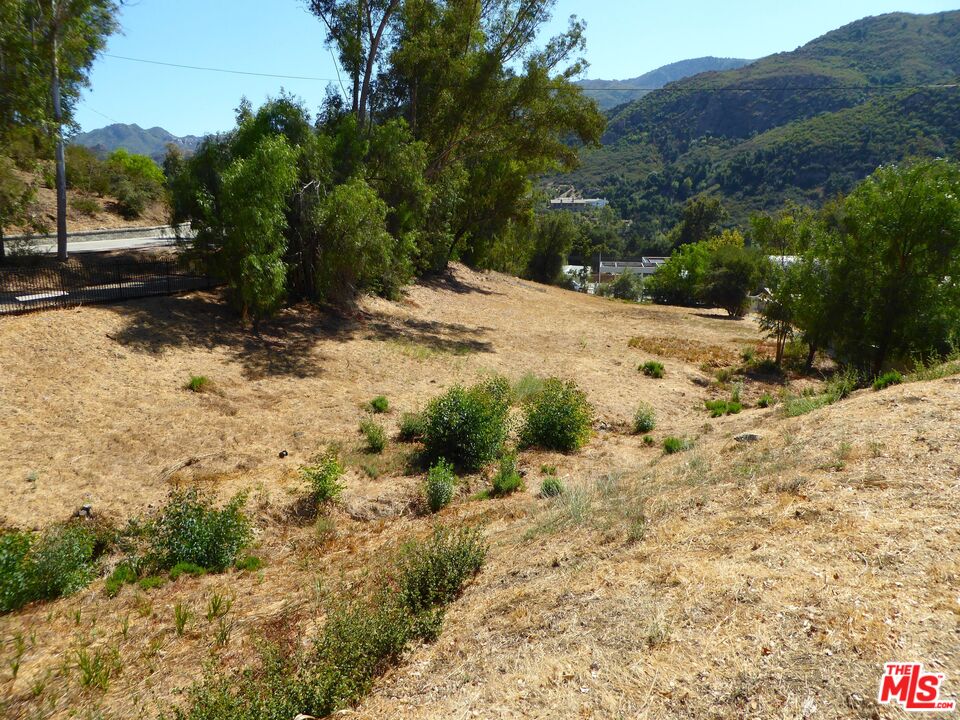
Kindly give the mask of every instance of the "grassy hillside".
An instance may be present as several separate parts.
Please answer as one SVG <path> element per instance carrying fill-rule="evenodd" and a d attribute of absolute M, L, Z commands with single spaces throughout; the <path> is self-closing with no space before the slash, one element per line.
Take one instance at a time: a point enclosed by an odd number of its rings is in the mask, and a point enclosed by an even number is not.
<path fill-rule="evenodd" d="M 583 167 L 566 179 L 591 194 L 607 195 L 641 232 L 651 233 L 672 223 L 683 200 L 699 192 L 717 192 L 731 204 L 735 220 L 743 220 L 748 209 L 776 207 L 789 197 L 812 202 L 834 192 L 845 191 L 880 164 L 916 154 L 955 154 L 960 130 L 958 88 L 917 88 L 921 85 L 956 83 L 960 75 L 960 11 L 929 15 L 892 14 L 861 20 L 828 34 L 792 52 L 769 56 L 737 70 L 704 74 L 681 80 L 613 112 L 602 150 L 583 154 Z"/>
<path fill-rule="evenodd" d="M 738 58 L 720 58 L 710 56 L 699 58 L 684 60 L 666 65 L 634 78 L 623 80 L 598 80 L 588 79 L 576 83 L 583 88 L 586 95 L 596 100 L 600 108 L 606 110 L 632 102 L 669 83 L 704 72 L 728 70 L 741 67 L 752 61 Z"/>
<path fill-rule="evenodd" d="M 956 378 L 910 383 L 879 392 L 866 391 L 798 418 L 759 403 L 763 393 L 798 392 L 821 384 L 816 378 L 775 378 L 740 369 L 744 348 L 770 351 L 753 320 L 731 321 L 709 311 L 621 303 L 455 266 L 448 275 L 416 287 L 399 303 L 366 297 L 350 318 L 328 316 L 308 306 L 292 307 L 254 336 L 241 331 L 218 294 L 204 293 L 11 318 L 0 323 L 0 390 L 11 413 L 0 443 L 1 527 L 46 528 L 87 505 L 99 526 L 126 528 L 131 539 L 148 529 L 128 519 L 151 517 L 172 488 L 196 485 L 222 500 L 243 489 L 262 567 L 123 585 L 111 596 L 102 578 L 70 596 L 0 615 L 0 716 L 71 718 L 79 707 L 104 720 L 156 717 L 190 701 L 183 691 L 206 673 L 220 678 L 254 665 L 265 647 L 290 655 L 309 647 L 330 620 L 331 594 L 376 579 L 402 541 L 429 536 L 433 524 L 482 526 L 490 550 L 481 572 L 447 609 L 435 641 L 411 644 L 359 704 L 355 717 L 887 718 L 899 712 L 874 703 L 883 662 L 907 657 L 947 676 L 946 694 L 955 693 L 960 672 L 956 651 L 960 528 L 955 513 L 958 402 Z M 435 516 L 424 512 L 417 445 L 397 440 L 404 412 L 417 411 L 455 383 L 473 383 L 494 371 L 527 388 L 532 374 L 573 378 L 586 393 L 596 415 L 591 442 L 577 454 L 524 449 L 517 460 L 526 487 L 503 499 L 484 498 L 494 468 L 461 476 L 452 504 Z M 342 498 L 318 515 L 305 512 L 306 485 L 297 471 L 333 445 L 347 467 Z M 368 453 L 356 428 L 377 395 L 389 398 L 389 411 L 375 416 L 390 437 L 383 454 Z M 733 381 L 742 383 L 743 413 L 711 420 L 703 401 L 730 396 Z M 631 430 L 639 403 L 650 403 L 658 421 L 649 444 Z M 664 379 L 646 378 L 636 367 L 649 358 L 665 363 Z M 685 451 L 667 456 L 661 444 L 669 435 L 688 440 Z M 543 498 L 540 484 L 558 478 L 566 492 Z M 210 379 L 203 393 L 183 388 L 191 374 Z M 243 686 L 262 687 L 264 676 L 253 673 Z"/>

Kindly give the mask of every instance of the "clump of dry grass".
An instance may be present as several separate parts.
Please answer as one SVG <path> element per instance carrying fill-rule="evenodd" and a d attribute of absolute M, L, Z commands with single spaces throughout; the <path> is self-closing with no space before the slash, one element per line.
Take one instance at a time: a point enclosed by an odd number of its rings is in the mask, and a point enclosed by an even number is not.
<path fill-rule="evenodd" d="M 629 347 L 642 350 L 648 353 L 664 357 L 673 357 L 694 365 L 706 364 L 716 367 L 724 367 L 734 364 L 738 359 L 738 355 L 735 349 L 688 339 L 681 337 L 649 336 L 637 336 L 632 338 L 627 342 Z"/>

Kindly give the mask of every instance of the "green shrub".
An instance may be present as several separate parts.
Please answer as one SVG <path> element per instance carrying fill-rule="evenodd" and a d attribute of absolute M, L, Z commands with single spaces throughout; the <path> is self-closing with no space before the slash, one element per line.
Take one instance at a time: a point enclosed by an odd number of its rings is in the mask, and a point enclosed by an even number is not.
<path fill-rule="evenodd" d="M 360 421 L 359 428 L 359 432 L 364 436 L 367 452 L 377 454 L 382 453 L 386 446 L 387 438 L 385 430 L 383 426 L 370 418 L 366 418 Z"/>
<path fill-rule="evenodd" d="M 345 487 L 341 480 L 344 470 L 335 452 L 327 452 L 317 464 L 302 468 L 300 472 L 302 478 L 308 483 L 314 501 L 319 504 L 338 500 Z"/>
<path fill-rule="evenodd" d="M 535 446 L 558 451 L 574 451 L 580 449 L 590 437 L 593 417 L 591 407 L 587 401 L 586 396 L 572 381 L 565 381 L 555 378 L 548 378 L 540 391 L 533 396 L 525 408 L 524 422 L 520 432 L 520 444 L 525 447 Z"/>
<path fill-rule="evenodd" d="M 563 485 L 559 479 L 554 476 L 548 476 L 542 480 L 540 490 L 540 495 L 545 498 L 552 497 L 556 497 L 562 495 L 564 491 Z"/>
<path fill-rule="evenodd" d="M 371 400 L 369 405 L 372 412 L 379 414 L 388 412 L 389 408 L 389 401 L 385 396 L 381 395 Z"/>
<path fill-rule="evenodd" d="M 644 445 L 648 446 L 652 446 L 656 443 L 653 437 L 649 435 L 644 435 L 643 440 Z"/>
<path fill-rule="evenodd" d="M 0 535 L 0 612 L 7 612 L 37 600 L 48 600 L 71 594 L 83 588 L 95 577 L 97 569 L 96 560 L 103 549 L 95 529 L 77 522 L 51 527 L 38 536 L 20 532 L 8 532 Z"/>
<path fill-rule="evenodd" d="M 460 527 L 455 529 L 438 527 L 428 540 L 406 544 L 401 550 L 394 579 L 402 605 L 414 616 L 451 602 L 458 596 L 465 582 L 479 572 L 488 551 L 479 528 Z"/>
<path fill-rule="evenodd" d="M 82 196 L 75 196 L 70 199 L 70 208 L 77 212 L 88 217 L 95 217 L 100 210 L 100 205 L 95 199 Z"/>
<path fill-rule="evenodd" d="M 776 399 L 769 393 L 765 393 L 761 395 L 757 402 L 758 407 L 763 408 L 768 408 L 776 403 Z"/>
<path fill-rule="evenodd" d="M 243 494 L 237 495 L 221 509 L 214 508 L 210 499 L 193 487 L 185 491 L 176 490 L 171 493 L 168 501 L 153 524 L 150 533 L 151 548 L 148 562 L 158 569 L 171 569 L 179 563 L 190 563 L 220 573 L 234 563 L 237 555 L 252 539 L 250 522 L 242 510 L 247 497 Z"/>
<path fill-rule="evenodd" d="M 511 453 L 503 456 L 501 459 L 498 470 L 493 479 L 490 495 L 494 497 L 504 497 L 522 488 L 523 482 L 521 477 L 516 468 L 516 455 Z"/>
<path fill-rule="evenodd" d="M 129 562 L 126 561 L 119 564 L 107 579 L 104 588 L 107 595 L 114 598 L 120 591 L 123 585 L 128 584 L 134 584 L 137 580 L 138 574 L 134 566 Z"/>
<path fill-rule="evenodd" d="M 399 426 L 398 439 L 404 442 L 411 442 L 419 440 L 423 437 L 425 424 L 424 416 L 419 413 L 404 413 L 401 417 Z"/>
<path fill-rule="evenodd" d="M 235 566 L 237 570 L 251 572 L 256 571 L 262 568 L 263 562 L 260 557 L 252 555 L 246 555 L 236 561 Z"/>
<path fill-rule="evenodd" d="M 705 402 L 706 409 L 710 411 L 711 417 L 716 418 L 726 415 L 739 413 L 742 409 L 742 405 L 739 401 L 733 400 L 714 400 Z"/>
<path fill-rule="evenodd" d="M 608 291 L 611 296 L 617 299 L 633 301 L 638 301 L 642 298 L 643 292 L 643 281 L 641 277 L 631 272 L 623 272 L 617 276 L 617 278 L 610 283 Z"/>
<path fill-rule="evenodd" d="M 890 386 L 902 383 L 904 379 L 901 373 L 894 370 L 881 375 L 875 379 L 872 386 L 874 390 L 878 391 L 886 388 Z"/>
<path fill-rule="evenodd" d="M 425 495 L 428 506 L 433 513 L 437 512 L 448 505 L 452 501 L 456 479 L 452 465 L 441 458 L 429 469 L 425 489 Z"/>
<path fill-rule="evenodd" d="M 186 384 L 184 388 L 196 393 L 201 393 L 207 391 L 212 387 L 212 383 L 208 377 L 200 375 L 201 376 L 191 376 L 188 382 Z"/>
<path fill-rule="evenodd" d="M 116 206 L 122 218 L 130 220 L 139 218 L 144 212 L 149 198 L 143 190 L 125 178 L 121 178 L 114 183 L 112 191 L 116 199 Z"/>
<path fill-rule="evenodd" d="M 207 570 L 203 567 L 190 562 L 179 562 L 171 568 L 169 575 L 170 581 L 175 581 L 184 575 L 189 575 L 195 577 L 205 575 Z"/>
<path fill-rule="evenodd" d="M 510 389 L 508 384 L 499 377 L 466 389 L 461 386 L 455 386 L 431 402 L 424 414 L 424 443 L 427 457 L 433 460 L 445 458 L 469 471 L 478 469 L 496 457 L 500 452 L 506 439 Z"/>
<path fill-rule="evenodd" d="M 638 408 L 634 417 L 633 430 L 635 434 L 641 434 L 648 433 L 655 429 L 656 422 L 654 409 L 649 403 L 641 403 Z"/>
<path fill-rule="evenodd" d="M 662 363 L 655 361 L 648 361 L 640 365 L 639 369 L 645 376 L 657 379 L 662 379 L 665 374 L 665 369 Z"/>
<path fill-rule="evenodd" d="M 672 436 L 669 436 L 663 440 L 663 445 L 664 451 L 668 454 L 673 454 L 688 450 L 692 447 L 692 443 L 688 440 Z"/>

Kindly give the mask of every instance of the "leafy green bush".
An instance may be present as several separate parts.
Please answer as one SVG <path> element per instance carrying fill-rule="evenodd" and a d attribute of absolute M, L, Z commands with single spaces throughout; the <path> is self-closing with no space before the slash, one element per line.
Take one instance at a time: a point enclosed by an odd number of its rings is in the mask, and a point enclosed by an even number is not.
<path fill-rule="evenodd" d="M 644 445 L 648 446 L 652 446 L 656 443 L 653 437 L 649 435 L 644 435 L 643 440 Z"/>
<path fill-rule="evenodd" d="M 369 405 L 372 412 L 379 414 L 388 412 L 389 408 L 389 401 L 385 396 L 381 395 L 371 400 Z"/>
<path fill-rule="evenodd" d="M 633 430 L 635 434 L 641 434 L 648 433 L 655 429 L 656 421 L 655 410 L 649 403 L 640 403 L 634 417 Z"/>
<path fill-rule="evenodd" d="M 524 422 L 520 432 L 520 444 L 525 447 L 537 446 L 547 449 L 563 451 L 575 451 L 581 448 L 590 437 L 593 418 L 592 411 L 584 393 L 571 381 L 563 381 L 557 378 L 549 378 L 525 407 Z"/>
<path fill-rule="evenodd" d="M 540 495 L 545 498 L 550 497 L 556 497 L 562 495 L 564 491 L 563 485 L 557 477 L 553 476 L 548 476 L 542 480 L 540 490 Z"/>
<path fill-rule="evenodd" d="M 263 562 L 260 557 L 253 555 L 247 555 L 235 561 L 235 566 L 237 570 L 250 572 L 258 570 L 263 566 Z"/>
<path fill-rule="evenodd" d="M 398 439 L 404 442 L 410 442 L 419 440 L 424 436 L 425 423 L 424 416 L 419 413 L 404 413 L 401 417 L 399 425 Z"/>
<path fill-rule="evenodd" d="M 425 493 L 427 504 L 431 511 L 435 513 L 448 505 L 452 500 L 456 479 L 452 465 L 441 458 L 429 469 L 426 482 Z"/>
<path fill-rule="evenodd" d="M 314 465 L 302 468 L 300 472 L 302 477 L 308 484 L 315 502 L 319 504 L 337 500 L 346 486 L 340 481 L 344 471 L 335 452 L 328 452 Z"/>
<path fill-rule="evenodd" d="M 692 447 L 692 443 L 686 439 L 678 438 L 679 437 L 669 436 L 663 440 L 663 445 L 664 451 L 668 454 L 673 454 L 687 450 Z"/>
<path fill-rule="evenodd" d="M 427 541 L 409 543 L 402 548 L 397 564 L 394 580 L 402 604 L 415 616 L 453 601 L 459 594 L 465 582 L 479 572 L 486 556 L 487 548 L 479 528 L 462 527 L 454 529 L 438 526 Z"/>
<path fill-rule="evenodd" d="M 48 600 L 71 594 L 85 587 L 96 576 L 96 560 L 102 550 L 96 530 L 76 521 L 50 528 L 38 536 L 16 531 L 3 533 L 0 537 L 0 612 L 7 612 L 37 600 Z"/>
<path fill-rule="evenodd" d="M 643 281 L 641 277 L 631 272 L 623 272 L 617 276 L 617 278 L 610 283 L 609 292 L 614 298 L 623 300 L 638 301 L 642 298 L 643 292 Z"/>
<path fill-rule="evenodd" d="M 494 497 L 504 497 L 522 488 L 523 482 L 521 477 L 516 468 L 516 455 L 512 453 L 502 456 L 498 470 L 492 481 L 492 487 L 490 495 Z"/>
<path fill-rule="evenodd" d="M 776 403 L 776 399 L 769 393 L 765 393 L 761 395 L 757 402 L 758 407 L 762 408 L 766 408 L 771 406 Z"/>
<path fill-rule="evenodd" d="M 662 379 L 665 374 L 664 364 L 656 361 L 647 361 L 638 368 L 645 376 L 657 379 Z"/>
<path fill-rule="evenodd" d="M 128 179 L 123 178 L 114 183 L 112 191 L 116 199 L 117 208 L 124 219 L 130 220 L 139 218 L 145 211 L 148 198 L 144 192 Z"/>
<path fill-rule="evenodd" d="M 360 421 L 359 427 L 359 431 L 365 438 L 367 451 L 371 453 L 377 454 L 381 453 L 385 449 L 387 438 L 384 427 L 371 418 L 366 418 Z"/>
<path fill-rule="evenodd" d="M 251 523 L 242 510 L 247 497 L 243 494 L 237 495 L 221 509 L 214 508 L 210 499 L 202 494 L 194 487 L 185 491 L 174 490 L 151 527 L 149 563 L 158 569 L 169 569 L 183 562 L 191 563 L 215 572 L 221 572 L 234 563 L 237 555 L 252 540 Z"/>
<path fill-rule="evenodd" d="M 466 389 L 461 386 L 455 386 L 431 402 L 424 414 L 424 444 L 428 458 L 433 459 L 445 458 L 467 470 L 476 470 L 499 455 L 506 438 L 510 388 L 506 381 L 496 378 Z"/>
<path fill-rule="evenodd" d="M 874 390 L 878 391 L 894 385 L 902 383 L 904 379 L 901 373 L 894 370 L 881 375 L 875 379 L 872 386 Z"/>

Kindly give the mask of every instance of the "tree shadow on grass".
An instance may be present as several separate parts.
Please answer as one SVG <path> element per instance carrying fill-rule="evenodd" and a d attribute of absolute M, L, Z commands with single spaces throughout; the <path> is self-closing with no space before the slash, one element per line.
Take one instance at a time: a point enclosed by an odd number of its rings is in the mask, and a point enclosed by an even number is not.
<path fill-rule="evenodd" d="M 157 298 L 121 303 L 110 307 L 127 320 L 125 327 L 110 338 L 124 347 L 142 353 L 158 355 L 169 349 L 194 349 L 223 350 L 243 366 L 245 378 L 254 379 L 270 376 L 311 377 L 321 373 L 322 357 L 314 351 L 321 340 L 334 338 L 344 340 L 353 337 L 356 323 L 309 306 L 300 306 L 284 310 L 275 318 L 261 326 L 259 334 L 242 327 L 236 315 L 217 293 L 194 293 L 188 295 Z"/>
<path fill-rule="evenodd" d="M 422 278 L 418 284 L 426 288 L 436 290 L 443 290 L 460 294 L 466 294 L 475 293 L 485 295 L 497 295 L 502 294 L 457 277 L 453 270 L 449 268 L 443 272 Z"/>
<path fill-rule="evenodd" d="M 118 332 L 107 337 L 128 349 L 145 354 L 158 355 L 169 349 L 201 349 L 226 352 L 234 362 L 241 364 L 246 379 L 258 379 L 270 376 L 315 377 L 322 373 L 324 356 L 316 350 L 321 341 L 344 342 L 361 337 L 384 341 L 391 340 L 432 353 L 445 353 L 459 355 L 493 351 L 492 343 L 476 337 L 490 329 L 414 319 L 399 320 L 378 314 L 343 315 L 305 303 L 283 310 L 268 322 L 263 323 L 257 334 L 241 325 L 236 314 L 216 292 L 199 292 L 185 295 L 136 300 L 109 306 L 112 310 L 125 318 L 127 324 Z"/>

